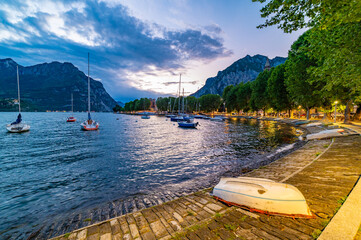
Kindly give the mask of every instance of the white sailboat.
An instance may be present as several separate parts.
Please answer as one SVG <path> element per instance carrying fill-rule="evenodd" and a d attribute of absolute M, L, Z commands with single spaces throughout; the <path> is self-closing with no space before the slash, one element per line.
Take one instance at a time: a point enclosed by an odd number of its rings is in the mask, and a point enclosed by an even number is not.
<path fill-rule="evenodd" d="M 86 120 L 82 123 L 81 124 L 81 129 L 87 131 L 91 131 L 98 130 L 99 127 L 99 123 L 91 119 L 90 108 L 90 84 L 89 67 L 89 52 L 88 54 L 88 120 Z"/>
<path fill-rule="evenodd" d="M 71 113 L 72 111 L 72 116 L 71 116 L 67 118 L 67 122 L 75 122 L 76 120 L 76 119 L 73 115 L 73 94 L 71 94 L 71 102 L 72 106 Z"/>
<path fill-rule="evenodd" d="M 19 80 L 18 65 L 17 68 L 17 77 L 18 95 L 18 101 L 19 113 L 16 121 L 12 123 L 7 125 L 6 127 L 8 131 L 14 133 L 18 133 L 25 132 L 30 130 L 30 125 L 26 124 L 27 123 L 22 122 L 21 110 L 20 99 L 20 91 Z"/>

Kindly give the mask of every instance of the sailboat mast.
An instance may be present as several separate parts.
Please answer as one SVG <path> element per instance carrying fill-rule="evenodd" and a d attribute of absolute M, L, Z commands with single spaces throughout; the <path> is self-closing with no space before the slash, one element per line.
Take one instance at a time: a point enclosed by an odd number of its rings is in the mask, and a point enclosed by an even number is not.
<path fill-rule="evenodd" d="M 181 75 L 180 73 L 179 87 L 179 91 L 178 94 L 179 92 L 178 105 L 178 114 L 180 114 L 180 106 L 181 108 L 180 103 L 181 89 Z"/>
<path fill-rule="evenodd" d="M 19 83 L 19 79 L 18 64 L 17 67 L 17 79 L 18 93 L 18 99 L 19 113 L 21 112 L 20 99 L 20 90 Z"/>
<path fill-rule="evenodd" d="M 73 93 L 71 93 L 71 99 L 72 109 L 71 110 L 73 114 Z"/>
<path fill-rule="evenodd" d="M 183 90 L 183 92 L 182 96 L 183 94 L 182 99 L 182 109 L 183 115 L 185 110 L 184 107 L 184 87 Z"/>
<path fill-rule="evenodd" d="M 89 51 L 88 53 L 88 111 L 90 114 L 90 84 L 89 69 Z"/>

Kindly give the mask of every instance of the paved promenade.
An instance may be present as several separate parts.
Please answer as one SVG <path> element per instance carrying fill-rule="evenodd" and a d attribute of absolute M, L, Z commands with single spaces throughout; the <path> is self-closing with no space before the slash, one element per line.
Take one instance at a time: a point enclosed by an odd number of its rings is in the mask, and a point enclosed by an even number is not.
<path fill-rule="evenodd" d="M 228 207 L 212 198 L 208 189 L 156 206 L 98 223 L 55 238 L 56 239 L 99 239 L 103 240 L 118 239 L 246 239 L 316 239 L 341 206 L 353 188 L 361 173 L 361 136 L 354 135 L 333 139 L 311 141 L 301 148 L 286 156 L 266 166 L 248 173 L 244 176 L 267 178 L 291 184 L 297 187 L 304 195 L 312 212 L 316 215 L 316 219 L 297 219 L 253 213 L 234 207 Z M 317 127 L 308 130 L 314 132 L 321 130 Z"/>

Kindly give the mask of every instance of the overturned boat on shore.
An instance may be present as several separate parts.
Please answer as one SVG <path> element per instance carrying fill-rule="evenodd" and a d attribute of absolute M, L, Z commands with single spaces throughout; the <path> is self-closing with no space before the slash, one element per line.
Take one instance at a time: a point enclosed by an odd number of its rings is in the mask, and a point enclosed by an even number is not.
<path fill-rule="evenodd" d="M 221 178 L 220 182 L 213 188 L 213 197 L 229 205 L 234 205 L 251 210 L 249 211 L 275 215 L 279 215 L 297 218 L 314 218 L 314 216 L 311 212 L 303 195 L 297 188 L 291 185 L 277 182 L 268 179 L 256 178 L 240 177 L 238 178 Z"/>
<path fill-rule="evenodd" d="M 335 129 L 325 130 L 317 133 L 311 134 L 310 134 L 306 136 L 307 140 L 322 139 L 336 137 L 343 136 L 345 132 L 345 130 L 343 129 L 337 128 L 339 129 Z"/>

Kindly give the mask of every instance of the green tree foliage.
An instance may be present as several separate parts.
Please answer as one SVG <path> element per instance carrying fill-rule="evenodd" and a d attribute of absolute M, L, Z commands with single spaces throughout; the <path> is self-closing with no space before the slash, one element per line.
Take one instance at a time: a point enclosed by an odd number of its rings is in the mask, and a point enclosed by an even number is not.
<path fill-rule="evenodd" d="M 197 98 L 193 96 L 189 96 L 185 98 L 185 105 L 186 103 L 185 109 L 186 111 L 191 113 L 192 112 L 196 111 Z"/>
<path fill-rule="evenodd" d="M 285 64 L 285 81 L 286 85 L 291 101 L 296 105 L 300 105 L 307 110 L 307 120 L 309 117 L 309 110 L 313 107 L 322 105 L 323 101 L 320 90 L 322 89 L 322 82 L 316 82 L 312 81 L 312 77 L 308 71 L 306 70 L 313 66 L 317 66 L 317 60 L 312 58 L 308 54 L 308 49 L 309 43 L 307 39 L 308 33 L 307 32 L 300 36 L 298 40 L 294 42 L 289 52 L 288 59 Z"/>
<path fill-rule="evenodd" d="M 225 96 L 226 107 L 228 112 L 236 111 L 239 112 L 241 108 L 240 107 L 238 103 L 237 94 L 238 88 L 239 90 L 240 85 L 235 85 L 237 86 L 232 86 L 232 88 L 229 88 L 229 90 L 227 94 Z"/>
<path fill-rule="evenodd" d="M 215 111 L 220 107 L 221 101 L 221 97 L 217 94 L 206 94 L 208 95 L 204 95 L 199 98 L 200 104 L 201 106 L 201 110 L 206 112 L 210 112 Z"/>
<path fill-rule="evenodd" d="M 280 111 L 290 109 L 292 106 L 291 101 L 290 103 L 289 98 L 285 83 L 285 64 L 281 64 L 274 68 L 268 80 L 267 86 L 267 90 L 270 102 L 270 107 L 271 107 L 277 111 Z"/>
<path fill-rule="evenodd" d="M 124 110 L 121 106 L 117 104 L 113 109 L 113 112 L 119 112 Z"/>
<path fill-rule="evenodd" d="M 169 98 L 167 98 L 159 97 L 158 99 L 157 97 L 156 104 L 159 111 L 169 111 Z"/>
<path fill-rule="evenodd" d="M 132 111 L 149 110 L 150 108 L 151 103 L 150 99 L 146 98 L 142 98 L 140 99 L 136 99 L 133 101 L 132 101 L 125 103 L 124 110 L 125 111 Z"/>
<path fill-rule="evenodd" d="M 244 112 L 248 112 L 250 109 L 250 103 L 252 95 L 252 91 L 251 82 L 246 82 L 248 83 L 241 83 L 238 85 L 237 92 L 237 102 L 238 107 L 244 111 Z"/>
<path fill-rule="evenodd" d="M 251 87 L 252 89 L 252 93 L 250 101 L 250 107 L 254 110 L 261 110 L 261 109 L 265 111 L 269 104 L 267 89 L 268 80 L 270 76 L 273 69 L 269 70 L 271 71 L 266 70 L 260 73 L 257 77 L 252 83 Z"/>

